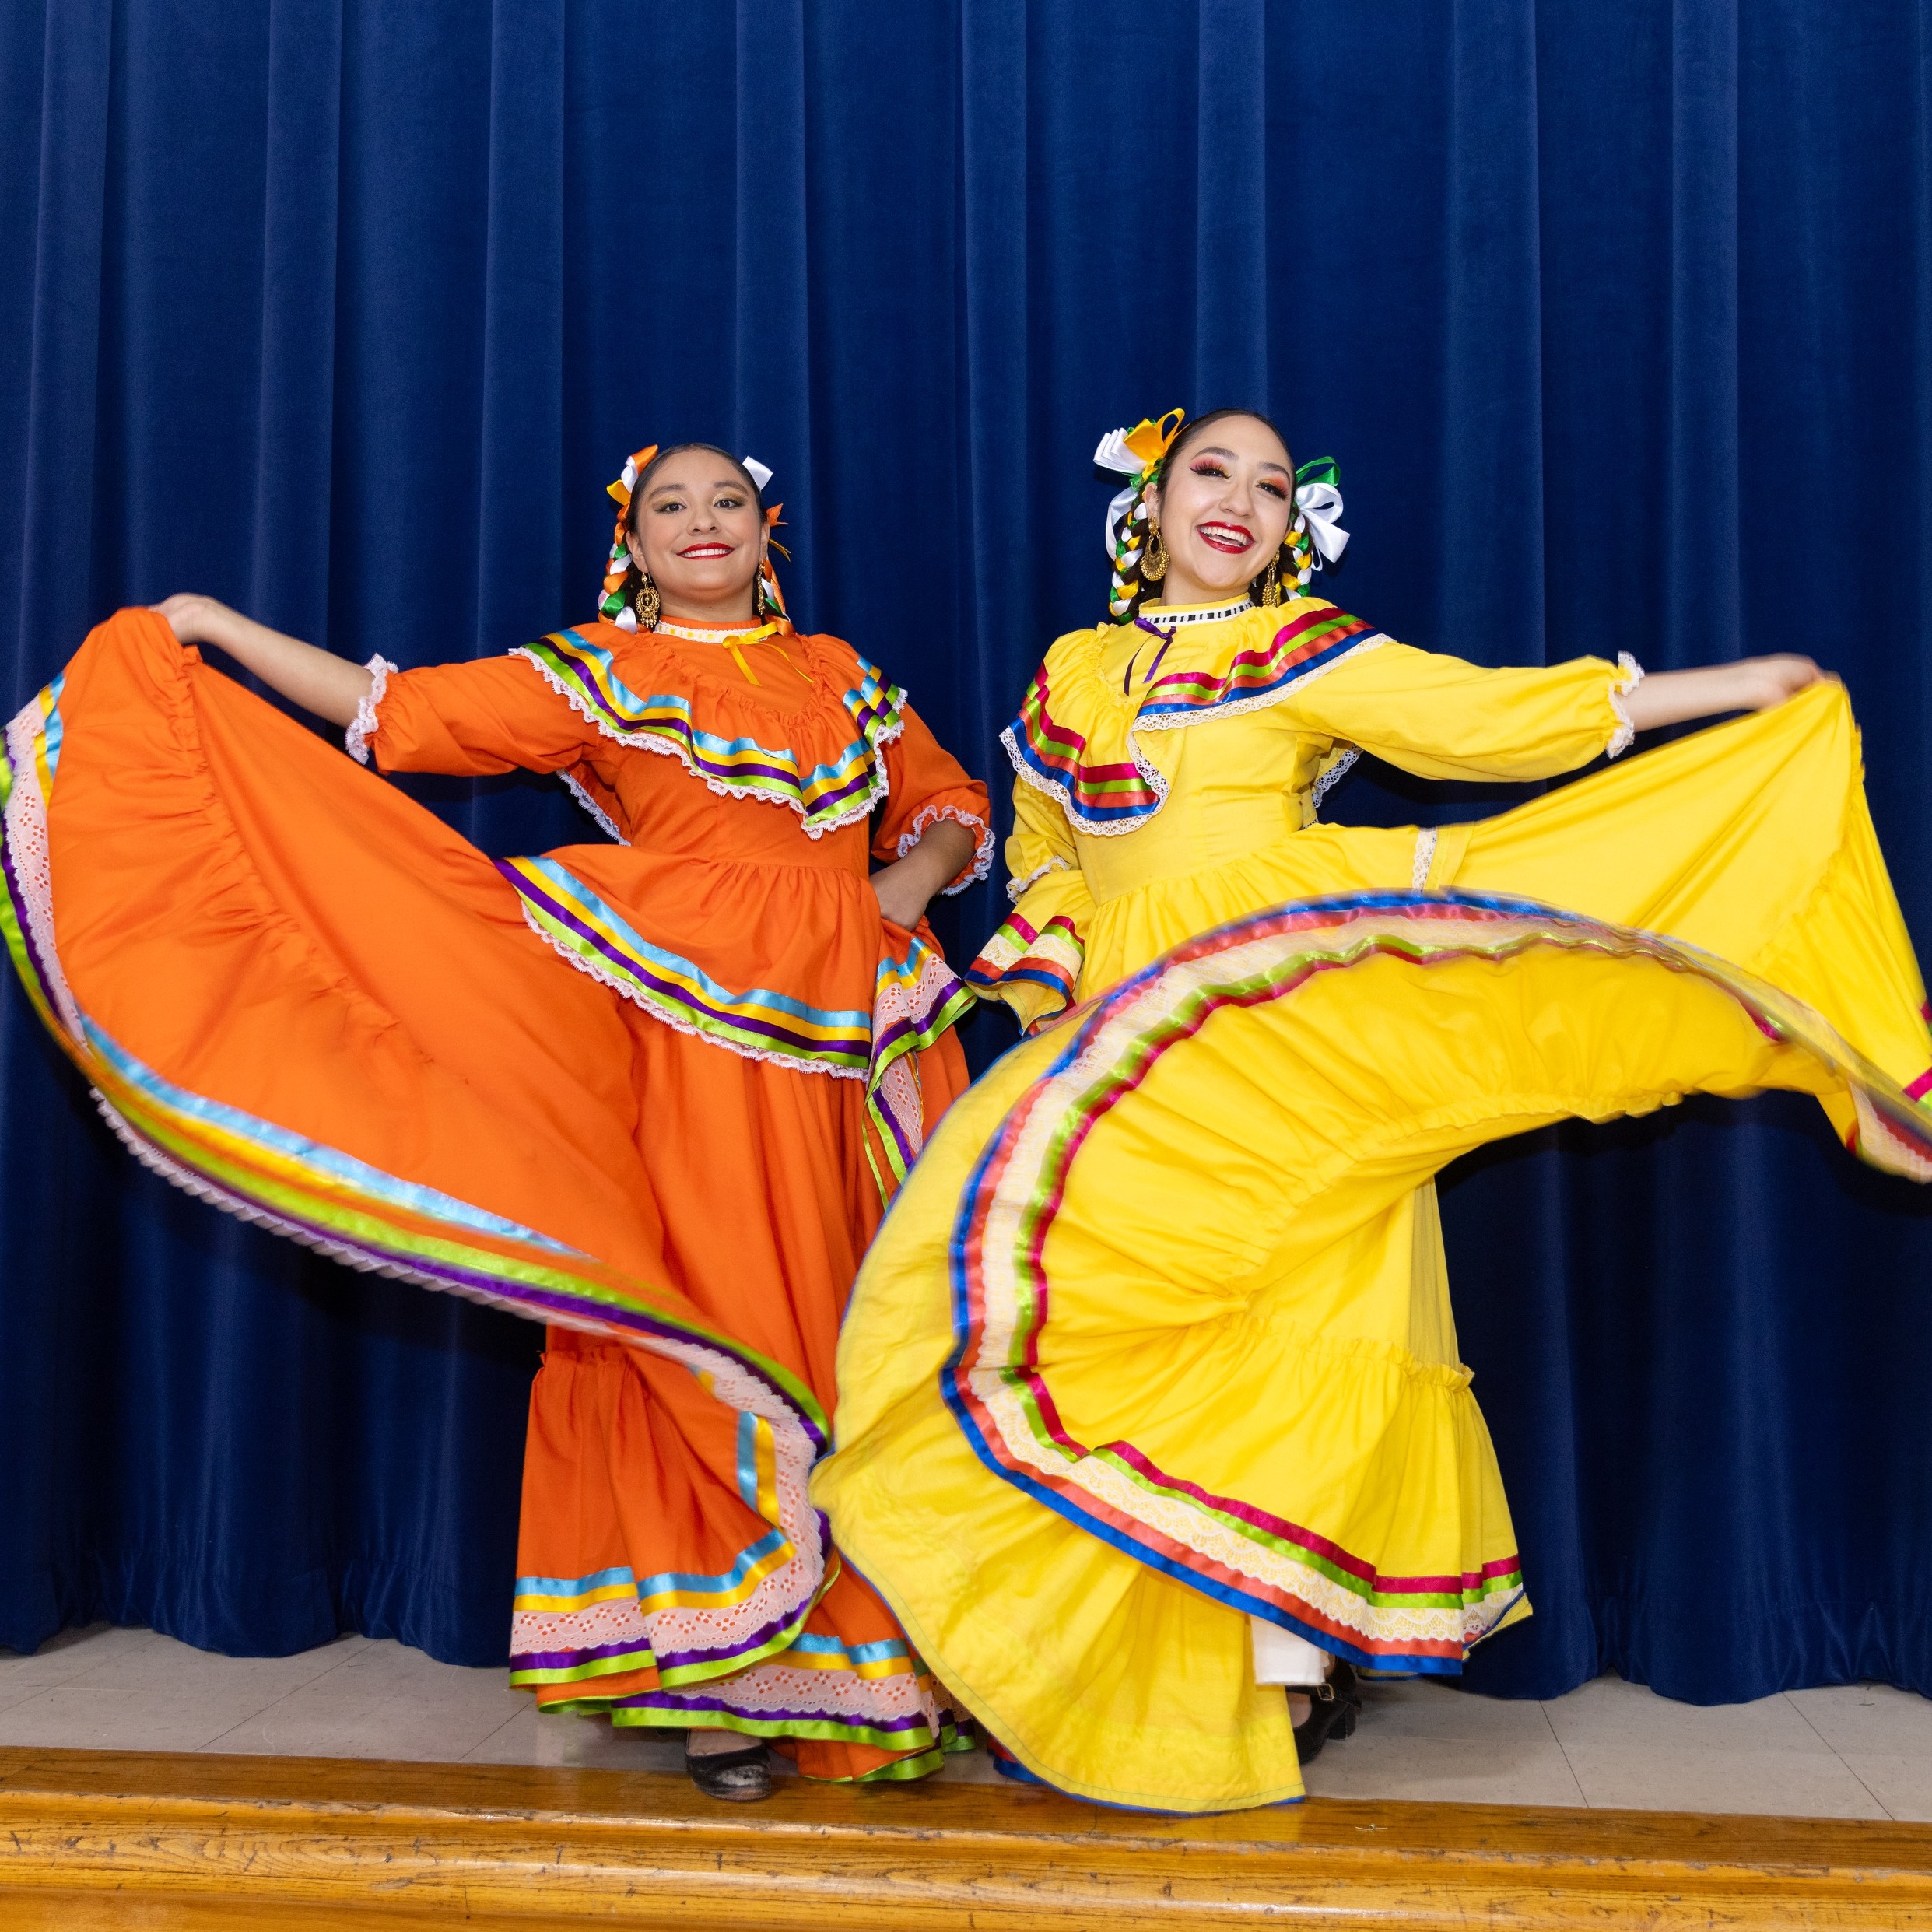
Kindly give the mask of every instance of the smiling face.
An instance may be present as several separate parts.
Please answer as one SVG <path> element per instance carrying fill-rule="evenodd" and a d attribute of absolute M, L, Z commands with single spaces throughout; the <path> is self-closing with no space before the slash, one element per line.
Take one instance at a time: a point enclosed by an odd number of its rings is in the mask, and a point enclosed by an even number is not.
<path fill-rule="evenodd" d="M 1254 417 L 1232 414 L 1208 423 L 1197 437 L 1183 437 L 1164 468 L 1162 482 L 1145 492 L 1150 515 L 1161 532 L 1172 560 L 1159 593 L 1163 603 L 1175 605 L 1222 601 L 1243 594 L 1276 554 L 1286 534 L 1292 511 L 1294 480 L 1289 454 L 1275 431 Z"/>
<path fill-rule="evenodd" d="M 651 575 L 660 589 L 664 616 L 713 623 L 745 622 L 755 615 L 754 584 L 764 555 L 767 533 L 756 497 L 733 463 L 711 451 L 695 447 L 675 451 L 650 472 L 633 502 L 629 545 L 633 559 Z"/>

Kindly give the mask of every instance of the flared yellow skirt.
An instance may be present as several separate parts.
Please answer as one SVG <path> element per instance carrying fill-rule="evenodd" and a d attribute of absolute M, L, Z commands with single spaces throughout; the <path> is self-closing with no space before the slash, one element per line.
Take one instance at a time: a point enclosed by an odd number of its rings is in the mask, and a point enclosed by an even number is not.
<path fill-rule="evenodd" d="M 1641 1114 L 1693 1092 L 1811 1092 L 1864 1157 L 1920 1180 L 1932 1176 L 1923 991 L 1866 811 L 1850 707 L 1835 685 L 1632 762 L 1485 824 L 1406 837 L 1319 828 L 1341 875 L 1327 895 L 1234 911 L 1013 1052 L 952 1110 L 885 1224 L 862 1271 L 841 1340 L 837 1449 L 812 1481 L 847 1558 L 885 1595 L 921 1656 L 1026 1771 L 1089 1799 L 1185 1812 L 1269 1803 L 1302 1790 L 1283 1695 L 1254 1681 L 1249 1618 L 1258 1616 L 1360 1663 L 1442 1672 L 1527 1608 L 1509 1516 L 1487 1432 L 1456 1354 L 1432 1177 L 1470 1148 L 1563 1118 Z"/>

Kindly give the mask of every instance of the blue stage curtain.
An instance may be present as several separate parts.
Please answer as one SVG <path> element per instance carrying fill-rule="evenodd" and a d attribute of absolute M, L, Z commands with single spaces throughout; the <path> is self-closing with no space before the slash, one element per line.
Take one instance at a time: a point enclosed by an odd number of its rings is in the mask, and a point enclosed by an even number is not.
<path fill-rule="evenodd" d="M 1306 456 L 1339 459 L 1355 544 L 1326 589 L 1397 636 L 1500 664 L 1629 649 L 1653 669 L 1769 650 L 1805 650 L 1848 678 L 1865 722 L 1873 806 L 1914 929 L 1931 939 L 1932 7 L 1927 2 L 1395 0 L 1375 8 L 1173 0 L 752 0 L 683 9 L 631 0 L 15 0 L 0 23 L 0 603 L 10 703 L 23 702 L 115 605 L 195 587 L 351 655 L 419 662 L 496 651 L 592 609 L 611 514 L 601 486 L 640 443 L 698 436 L 752 451 L 776 469 L 794 611 L 889 666 L 951 745 L 1005 792 L 996 738 L 1047 641 L 1103 612 L 1097 436 L 1171 405 L 1261 401 Z M 1774 1100 L 1513 1143 L 1453 1175 L 1444 1194 L 1462 1334 L 1515 1502 L 1536 1618 L 1478 1653 L 1470 1682 L 1502 1695 L 1552 1695 L 1607 1667 L 1700 1702 L 1865 1674 L 1932 1688 L 1928 1202 L 1850 1162 L 1804 1105 Z M 236 1652 L 287 1651 L 352 1626 L 479 1664 L 503 1654 L 531 1328 L 316 1261 L 171 1193 L 119 1150 L 10 986 L 0 1008 L 0 1436 L 12 1499 L 0 1523 L 0 1643 L 30 1647 L 65 1622 L 108 1615 Z M 577 833 L 567 801 L 522 780 L 419 789 L 489 849 L 531 850 Z M 1368 766 L 1334 794 L 1334 815 L 1387 821 L 1495 810 L 1509 794 L 1434 791 Z M 960 905 L 952 936 L 971 945 L 996 920 L 987 892 Z"/>

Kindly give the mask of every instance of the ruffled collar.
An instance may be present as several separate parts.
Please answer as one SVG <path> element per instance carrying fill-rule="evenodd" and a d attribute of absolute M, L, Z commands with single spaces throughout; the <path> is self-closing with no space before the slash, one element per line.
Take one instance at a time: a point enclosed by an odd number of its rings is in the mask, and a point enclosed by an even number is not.
<path fill-rule="evenodd" d="M 1197 628 L 1181 630 L 1145 670 L 1138 670 L 1138 653 L 1127 666 L 1128 690 L 1123 693 L 1106 673 L 1102 659 L 1120 626 L 1075 633 L 1057 641 L 1034 677 L 1019 716 L 1001 740 L 1019 779 L 1057 800 L 1075 829 L 1093 836 L 1133 832 L 1160 810 L 1169 783 L 1136 741 L 1140 733 L 1173 729 L 1271 706 L 1355 653 L 1385 641 L 1369 625 L 1321 599 L 1303 598 L 1272 609 L 1215 612 Z"/>
<path fill-rule="evenodd" d="M 734 640 L 741 643 L 776 634 L 791 635 L 792 626 L 784 619 L 759 621 L 749 619 L 728 624 L 707 626 L 670 618 L 661 618 L 650 635 L 658 637 L 674 636 L 691 642 L 721 643 Z"/>
<path fill-rule="evenodd" d="M 752 697 L 725 652 L 707 643 L 623 632 L 605 622 L 559 631 L 512 653 L 530 661 L 556 693 L 614 742 L 675 758 L 716 794 L 776 803 L 794 811 L 811 838 L 865 818 L 889 786 L 882 749 L 903 731 L 904 693 L 838 639 L 784 632 L 785 656 L 814 688 L 796 710 L 781 712 Z M 717 653 L 708 664 L 698 654 Z"/>

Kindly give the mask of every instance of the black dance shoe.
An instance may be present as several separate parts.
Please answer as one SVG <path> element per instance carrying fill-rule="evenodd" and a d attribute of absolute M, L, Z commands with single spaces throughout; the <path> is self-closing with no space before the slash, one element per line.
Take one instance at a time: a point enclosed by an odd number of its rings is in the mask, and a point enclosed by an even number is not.
<path fill-rule="evenodd" d="M 1359 1681 L 1353 1666 L 1338 1659 L 1327 1681 L 1317 1688 L 1292 1687 L 1300 1694 L 1309 1697 L 1311 1706 L 1310 1717 L 1292 1730 L 1299 1762 L 1305 1765 L 1313 1760 L 1331 1737 L 1345 1738 L 1352 1734 L 1361 1706 Z"/>
<path fill-rule="evenodd" d="M 767 1748 L 760 1741 L 743 1749 L 701 1755 L 693 1755 L 687 1740 L 684 1765 L 694 1786 L 707 1797 L 727 1801 L 755 1802 L 770 1796 L 772 1784 Z"/>

